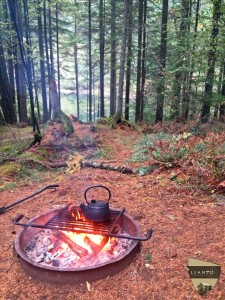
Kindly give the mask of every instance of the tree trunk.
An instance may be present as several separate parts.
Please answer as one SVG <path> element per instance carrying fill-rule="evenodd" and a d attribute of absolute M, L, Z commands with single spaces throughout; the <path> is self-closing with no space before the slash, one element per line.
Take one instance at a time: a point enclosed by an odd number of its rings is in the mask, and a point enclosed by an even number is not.
<path fill-rule="evenodd" d="M 80 118 L 80 108 L 79 101 L 80 103 L 79 90 L 79 74 L 78 57 L 78 47 L 77 42 L 75 42 L 74 49 L 74 63 L 75 71 L 76 89 L 76 95 L 77 111 L 77 115 L 78 121 Z M 75 36 L 77 36 L 77 27 L 76 14 L 74 17 L 74 28 Z M 76 0 L 75 1 L 74 3 L 76 7 Z"/>
<path fill-rule="evenodd" d="M 3 48 L 3 44 L 1 36 L 1 31 L 0 34 L 0 95 L 1 97 L 0 102 L 0 106 L 1 106 L 5 121 L 9 124 L 13 124 L 16 118 L 15 117 L 15 113 L 13 103 L 12 95 L 10 91 L 10 84 L 7 71 L 7 66 L 6 62 Z"/>
<path fill-rule="evenodd" d="M 116 102 L 116 20 L 116 2 L 115 0 L 111 0 L 111 46 L 110 52 L 111 56 L 111 60 L 110 65 L 111 63 L 110 70 L 110 116 L 112 116 L 115 114 Z"/>
<path fill-rule="evenodd" d="M 58 2 L 56 2 L 56 41 L 57 57 L 57 65 L 58 81 L 58 94 L 59 102 L 61 101 L 60 98 L 61 100 L 61 95 L 60 78 L 60 68 L 59 51 L 59 21 L 58 12 L 59 8 L 58 6 Z"/>
<path fill-rule="evenodd" d="M 91 9 L 91 0 L 88 0 L 88 33 L 89 55 L 89 116 L 89 121 L 92 122 L 92 43 L 92 31 L 91 16 L 92 18 Z"/>
<path fill-rule="evenodd" d="M 158 76 L 159 80 L 159 82 L 157 88 L 157 106 L 156 111 L 155 122 L 162 122 L 163 118 L 164 103 L 165 89 L 165 69 L 166 65 L 167 49 L 167 29 L 168 9 L 168 0 L 163 0 L 162 13 L 161 29 L 160 60 L 159 59 L 160 64 L 160 68 Z"/>
<path fill-rule="evenodd" d="M 99 5 L 99 42 L 100 60 L 100 117 L 104 117 L 104 75 L 104 59 L 105 37 L 104 18 L 104 7 L 103 0 L 100 0 Z"/>
<path fill-rule="evenodd" d="M 25 123 L 28 121 L 27 114 L 26 92 L 26 84 L 24 75 L 25 71 L 23 68 L 23 66 L 18 62 L 15 66 L 16 79 L 17 93 L 18 110 L 19 120 L 20 122 Z"/>
<path fill-rule="evenodd" d="M 55 119 L 60 120 L 62 124 L 63 130 L 66 134 L 68 137 L 74 130 L 73 125 L 70 119 L 69 118 L 61 109 L 59 97 L 57 92 L 57 88 L 55 79 L 51 79 L 49 87 L 50 89 L 49 91 L 51 104 L 52 108 L 52 117 L 53 121 Z"/>
<path fill-rule="evenodd" d="M 13 39 L 12 30 L 12 25 L 9 19 L 9 14 L 8 12 L 7 1 L 5 0 L 1 2 L 3 3 L 2 4 L 4 16 L 4 21 L 7 25 L 6 26 L 7 30 L 9 33 L 9 38 L 8 36 L 9 41 L 7 46 L 8 62 L 8 73 L 10 89 L 11 97 L 14 108 L 16 107 L 16 101 L 15 94 L 16 96 L 15 89 L 15 79 L 14 72 L 15 70 L 13 60 L 14 62 L 14 56 L 15 44 Z M 16 114 L 14 114 L 13 117 L 15 117 L 15 120 L 14 118 L 13 123 L 16 123 L 17 119 L 16 119 Z"/>
<path fill-rule="evenodd" d="M 144 97 L 146 73 L 146 30 L 147 12 L 147 0 L 144 0 L 144 4 L 143 19 L 143 35 L 142 59 L 142 67 L 141 82 L 141 86 L 140 97 L 141 95 L 140 104 L 140 121 L 143 121 L 144 105 Z"/>
<path fill-rule="evenodd" d="M 140 117 L 141 101 L 141 79 L 142 69 L 141 71 L 142 65 L 142 47 L 143 25 L 143 0 L 140 0 L 138 1 L 139 5 L 139 9 L 138 16 L 139 14 L 138 23 L 138 47 L 137 66 L 137 72 L 136 91 L 136 107 L 135 122 L 140 121 Z"/>
<path fill-rule="evenodd" d="M 182 44 L 183 44 L 186 51 L 188 53 L 190 47 L 189 44 L 187 36 L 188 37 L 190 33 L 189 19 L 190 17 L 190 1 L 188 0 L 182 0 L 182 10 L 181 17 L 182 19 L 180 28 L 182 37 Z M 188 90 L 189 74 L 188 70 L 190 63 L 190 59 L 191 55 L 189 55 L 184 63 L 183 79 L 182 94 L 181 102 L 182 104 L 182 113 L 181 111 L 182 120 L 186 120 L 188 118 L 189 110 L 189 99 L 188 95 L 189 91 Z"/>
<path fill-rule="evenodd" d="M 46 63 L 48 78 L 47 82 L 48 84 L 50 83 L 51 75 L 51 67 L 49 53 L 49 39 L 48 35 L 47 18 L 48 10 L 46 5 L 46 1 L 48 0 L 44 0 L 44 9 L 43 7 L 44 13 L 43 11 L 44 19 L 44 37 L 45 51 Z M 50 119 L 51 113 L 50 95 L 48 93 L 48 97 L 49 109 L 47 108 L 48 113 L 47 118 L 48 119 Z M 46 98 L 47 96 L 47 87 L 46 89 Z"/>
<path fill-rule="evenodd" d="M 1 105 L 0 108 L 0 126 L 4 126 L 6 124 L 5 121 L 1 108 Z M 1 99 L 0 101 L 1 103 Z"/>
<path fill-rule="evenodd" d="M 188 98 L 187 100 L 190 104 L 190 95 L 192 88 L 193 77 L 194 71 L 195 56 L 196 44 L 197 31 L 198 29 L 199 18 L 200 0 L 197 0 L 196 7 L 195 18 L 194 33 L 193 42 L 193 46 L 190 57 L 190 69 L 189 78 L 188 87 L 187 96 Z"/>
<path fill-rule="evenodd" d="M 217 38 L 219 31 L 219 23 L 221 12 L 221 0 L 214 0 L 213 3 L 213 16 L 212 23 L 213 25 L 211 34 L 210 49 L 208 53 L 208 69 L 206 77 L 205 90 L 205 101 L 203 102 L 201 116 L 201 122 L 204 123 L 208 122 L 208 121 L 210 114 L 210 110 L 212 98 L 213 84 L 215 70 L 216 56 L 217 42 Z"/>
<path fill-rule="evenodd" d="M 219 121 L 224 122 L 225 122 L 225 101 L 223 103 L 222 102 L 220 106 L 219 117 Z M 221 95 L 225 97 L 225 59 L 223 62 L 223 78 L 222 82 Z"/>
<path fill-rule="evenodd" d="M 40 0 L 38 3 L 37 13 L 38 15 L 38 34 L 39 40 L 38 38 L 39 43 L 39 47 L 40 63 L 41 82 L 42 99 L 43 111 L 43 121 L 44 123 L 47 122 L 48 118 L 47 98 L 46 89 L 45 72 L 44 53 L 44 46 L 43 33 L 42 17 L 42 12 L 43 12 L 40 5 Z"/>
<path fill-rule="evenodd" d="M 131 70 L 132 52 L 132 27 L 133 21 L 132 17 L 133 7 L 133 0 L 130 0 L 129 5 L 129 17 L 128 32 L 128 36 L 127 55 L 127 59 L 126 66 L 127 70 L 126 75 L 126 83 L 125 102 L 125 119 L 128 120 L 129 120 L 129 111 L 130 93 L 130 84 Z"/>
<path fill-rule="evenodd" d="M 51 0 L 48 0 L 48 13 L 49 19 L 48 17 L 49 33 L 49 42 L 50 60 L 51 67 L 50 70 L 50 79 L 52 79 L 54 78 L 55 74 L 54 62 L 54 58 L 53 51 L 54 51 L 53 46 L 52 27 L 52 23 L 51 4 Z M 50 100 L 49 105 L 49 118 L 51 118 L 52 111 L 51 102 Z M 49 86 L 50 84 L 50 80 L 49 81 Z"/>
<path fill-rule="evenodd" d="M 123 112 L 123 89 L 124 83 L 125 63 L 126 48 L 127 36 L 127 32 L 128 18 L 128 14 L 129 0 L 124 0 L 124 4 L 123 29 L 121 45 L 120 64 L 119 79 L 118 98 L 117 109 L 117 113 L 115 114 L 122 116 Z"/>
<path fill-rule="evenodd" d="M 58 113 L 61 111 L 61 107 L 60 102 L 57 91 L 57 87 L 56 84 L 55 79 L 51 79 L 50 82 L 49 87 L 49 91 L 51 103 L 52 109 L 52 117 L 53 119 L 57 117 Z"/>

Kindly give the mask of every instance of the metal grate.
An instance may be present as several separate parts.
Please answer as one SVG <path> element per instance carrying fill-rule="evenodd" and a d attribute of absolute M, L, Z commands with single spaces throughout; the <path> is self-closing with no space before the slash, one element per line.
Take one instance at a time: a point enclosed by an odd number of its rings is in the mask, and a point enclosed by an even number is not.
<path fill-rule="evenodd" d="M 110 218 L 108 221 L 100 223 L 92 222 L 86 220 L 78 214 L 79 210 L 77 207 L 66 206 L 65 208 L 59 211 L 44 225 L 31 223 L 21 223 L 20 220 L 25 216 L 21 214 L 13 220 L 14 224 L 24 227 L 30 227 L 48 229 L 55 230 L 70 231 L 74 232 L 91 234 L 102 235 L 108 237 L 112 237 L 130 239 L 141 241 L 145 241 L 151 238 L 152 234 L 152 229 L 147 230 L 146 236 L 142 237 L 136 236 L 132 236 L 128 234 L 123 234 L 123 224 L 121 224 L 120 219 L 125 211 L 125 209 L 120 211 L 116 210 L 110 210 Z"/>
<path fill-rule="evenodd" d="M 110 233 L 114 233 L 117 227 L 118 222 L 124 211 L 124 210 L 120 211 L 110 210 L 110 217 L 108 221 L 104 222 L 98 223 L 87 221 L 77 207 L 72 206 L 72 207 L 68 206 L 63 209 L 59 211 L 56 215 L 45 224 L 46 228 L 57 229 L 68 231 L 80 232 L 85 233 L 92 233 L 104 235 Z"/>

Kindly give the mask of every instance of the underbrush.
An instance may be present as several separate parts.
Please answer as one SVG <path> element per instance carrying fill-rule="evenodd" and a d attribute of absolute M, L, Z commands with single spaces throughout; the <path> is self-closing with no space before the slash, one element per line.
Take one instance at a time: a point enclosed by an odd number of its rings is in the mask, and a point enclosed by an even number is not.
<path fill-rule="evenodd" d="M 209 132 L 204 136 L 196 136 L 189 132 L 185 132 L 182 134 L 172 134 L 159 132 L 159 133 L 148 134 L 135 144 L 135 150 L 131 158 L 132 162 L 140 163 L 144 164 L 145 168 L 149 167 L 149 172 L 155 170 L 155 166 L 157 165 L 157 170 L 167 169 L 176 170 L 175 174 L 169 178 L 180 185 L 184 185 L 193 189 L 197 189 L 208 190 L 213 188 L 221 180 L 222 180 L 225 174 L 225 132 Z M 154 169 L 150 167 L 154 165 Z"/>

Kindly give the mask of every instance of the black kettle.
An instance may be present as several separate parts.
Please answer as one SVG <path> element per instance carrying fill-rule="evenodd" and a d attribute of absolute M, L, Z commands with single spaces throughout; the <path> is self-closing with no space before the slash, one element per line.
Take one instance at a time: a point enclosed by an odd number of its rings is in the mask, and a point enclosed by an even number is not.
<path fill-rule="evenodd" d="M 90 221 L 97 222 L 104 222 L 109 220 L 110 218 L 109 199 L 110 201 L 111 195 L 111 194 L 110 190 L 106 187 L 102 185 L 96 185 L 91 187 L 90 187 L 85 191 L 84 196 L 85 199 L 87 203 L 87 205 L 83 204 L 80 205 L 80 208 L 85 218 Z M 107 200 L 106 201 L 98 200 L 93 199 L 90 201 L 87 200 L 87 194 L 90 189 L 94 189 L 95 188 L 101 188 L 106 189 L 109 195 Z"/>

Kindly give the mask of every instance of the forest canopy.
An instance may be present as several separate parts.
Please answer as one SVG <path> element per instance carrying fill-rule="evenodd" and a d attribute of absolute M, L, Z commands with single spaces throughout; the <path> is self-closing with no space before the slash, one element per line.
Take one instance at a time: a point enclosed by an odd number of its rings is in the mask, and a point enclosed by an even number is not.
<path fill-rule="evenodd" d="M 67 113 L 75 115 L 78 119 L 91 122 L 105 116 L 122 116 L 127 120 L 139 122 L 161 122 L 172 119 L 183 121 L 194 118 L 201 122 L 208 122 L 212 117 L 223 122 L 225 103 L 224 4 L 223 0 L 170 1 L 126 0 L 122 1 L 110 0 L 88 0 L 84 1 L 74 0 L 0 0 L 0 124 L 27 123 L 31 121 L 33 125 L 39 122 L 46 122 L 51 118 L 52 110 L 50 100 L 49 83 L 53 78 L 56 82 L 60 106 L 64 107 Z"/>

